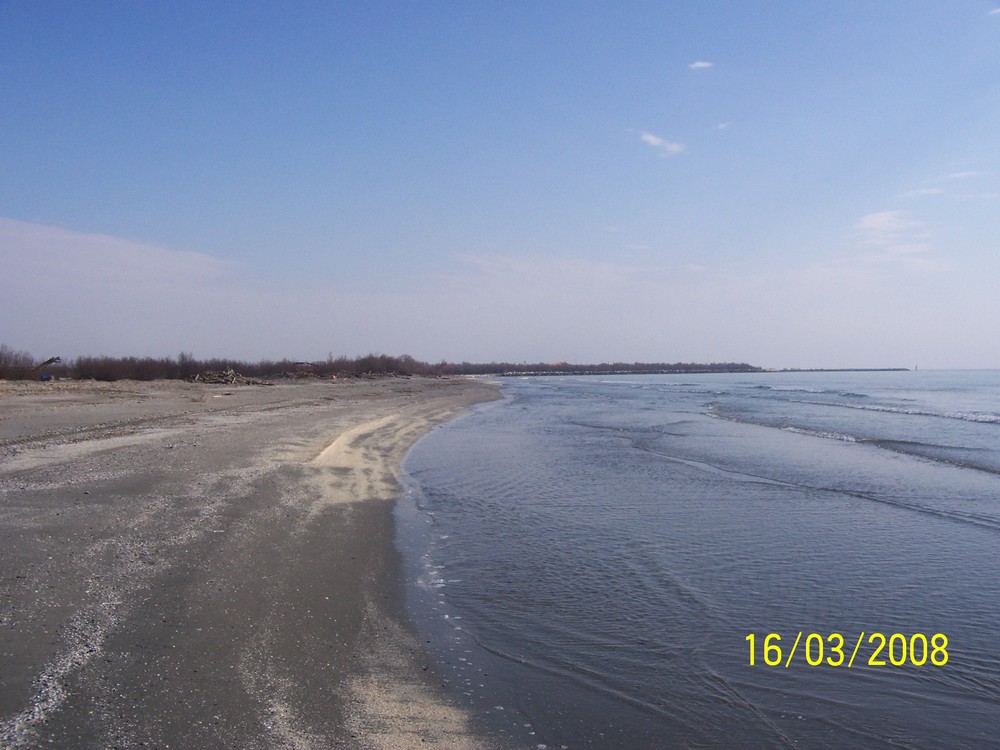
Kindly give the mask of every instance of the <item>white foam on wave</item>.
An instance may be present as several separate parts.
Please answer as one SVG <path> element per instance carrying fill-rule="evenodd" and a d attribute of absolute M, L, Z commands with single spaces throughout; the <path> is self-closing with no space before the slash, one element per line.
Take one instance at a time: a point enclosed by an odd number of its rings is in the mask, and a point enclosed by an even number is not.
<path fill-rule="evenodd" d="M 810 436 L 836 440 L 853 443 L 858 442 L 856 437 L 846 434 L 829 431 L 812 430 L 788 425 L 784 425 L 781 429 L 788 432 Z"/>
<path fill-rule="evenodd" d="M 881 404 L 860 404 L 832 403 L 809 401 L 804 401 L 800 403 L 829 406 L 868 411 L 897 414 L 909 416 L 920 416 L 990 424 L 1000 424 L 1000 414 L 989 412 L 943 411 L 938 411 L 914 408 L 907 408 Z"/>

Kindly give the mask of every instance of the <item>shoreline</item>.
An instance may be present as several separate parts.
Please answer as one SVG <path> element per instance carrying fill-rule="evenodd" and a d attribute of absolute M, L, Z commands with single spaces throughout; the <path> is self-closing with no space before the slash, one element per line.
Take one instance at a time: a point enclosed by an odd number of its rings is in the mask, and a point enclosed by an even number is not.
<path fill-rule="evenodd" d="M 100 746 L 294 748 L 463 748 L 488 747 L 432 681 L 421 647 L 404 618 L 393 518 L 401 460 L 410 446 L 429 429 L 473 404 L 500 397 L 498 388 L 480 380 L 411 378 L 348 382 L 295 382 L 269 388 L 173 383 L 0 383 L 0 654 L 0 744 L 10 748 Z"/>

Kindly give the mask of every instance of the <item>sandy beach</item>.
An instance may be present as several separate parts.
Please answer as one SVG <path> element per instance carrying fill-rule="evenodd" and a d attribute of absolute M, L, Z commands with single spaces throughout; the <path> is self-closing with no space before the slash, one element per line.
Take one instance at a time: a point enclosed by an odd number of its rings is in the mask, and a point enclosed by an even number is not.
<path fill-rule="evenodd" d="M 485 748 L 460 712 L 448 704 L 403 617 L 392 509 L 399 493 L 398 464 L 415 439 L 468 405 L 497 397 L 496 387 L 474 380 L 385 379 L 336 382 L 310 381 L 239 387 L 176 382 L 48 383 L 0 382 L 0 746 L 7 748 L 441 748 Z"/>

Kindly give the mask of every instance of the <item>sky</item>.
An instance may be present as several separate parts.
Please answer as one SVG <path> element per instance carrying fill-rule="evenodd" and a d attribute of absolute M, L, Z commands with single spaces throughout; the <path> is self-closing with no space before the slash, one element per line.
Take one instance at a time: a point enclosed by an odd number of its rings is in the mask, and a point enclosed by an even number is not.
<path fill-rule="evenodd" d="M 430 361 L 745 362 L 764 367 L 1000 368 L 1000 4 L 995 0 L 789 0 L 677 2 L 345 2 L 0 0 L 0 343 L 39 357 L 93 355 L 319 359 L 379 352 Z"/>

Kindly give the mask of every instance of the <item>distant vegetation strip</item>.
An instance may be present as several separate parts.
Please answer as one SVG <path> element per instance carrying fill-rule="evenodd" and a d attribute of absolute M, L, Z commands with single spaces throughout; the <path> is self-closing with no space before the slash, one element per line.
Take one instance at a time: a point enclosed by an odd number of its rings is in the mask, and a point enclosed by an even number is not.
<path fill-rule="evenodd" d="M 605 363 L 601 364 L 539 363 L 451 363 L 443 361 L 435 364 L 419 361 L 408 355 L 394 356 L 374 354 L 352 358 L 328 356 L 324 361 L 300 362 L 287 359 L 252 362 L 220 358 L 198 359 L 183 352 L 175 358 L 85 356 L 64 361 L 58 358 L 38 360 L 30 354 L 0 344 L 0 379 L 37 379 L 44 377 L 113 381 L 127 379 L 146 381 L 160 379 L 193 380 L 202 373 L 231 371 L 250 378 L 399 376 L 496 375 L 505 376 L 528 375 L 717 373 L 724 372 L 762 372 L 761 368 L 742 363 Z"/>

